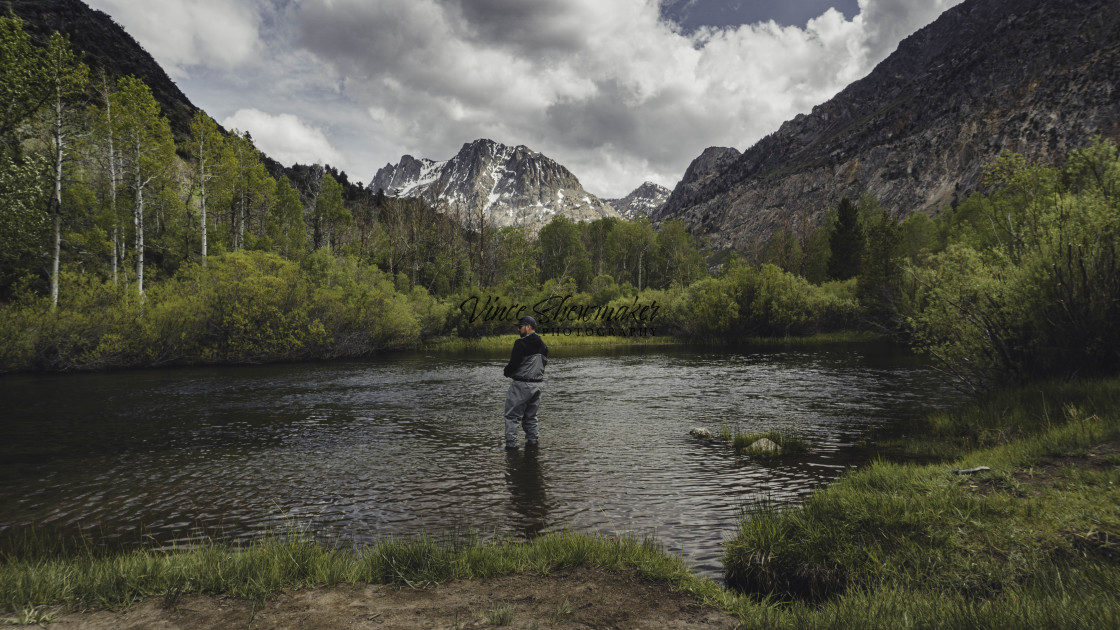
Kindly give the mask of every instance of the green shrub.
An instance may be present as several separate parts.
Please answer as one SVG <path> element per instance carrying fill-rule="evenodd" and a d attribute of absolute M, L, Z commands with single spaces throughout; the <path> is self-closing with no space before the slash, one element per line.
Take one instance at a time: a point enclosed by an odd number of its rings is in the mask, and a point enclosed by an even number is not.
<path fill-rule="evenodd" d="M 1006 155 L 987 169 L 991 193 L 972 197 L 943 222 L 953 242 L 944 252 L 931 257 L 925 265 L 909 267 L 915 311 L 908 320 L 917 350 L 928 353 L 973 389 L 984 389 L 994 382 L 1061 376 L 1115 373 L 1120 367 L 1120 251 L 1120 155 L 1112 141 L 1097 141 L 1092 147 L 1070 154 L 1068 166 L 1062 170 L 1028 165 L 1019 155 Z"/>

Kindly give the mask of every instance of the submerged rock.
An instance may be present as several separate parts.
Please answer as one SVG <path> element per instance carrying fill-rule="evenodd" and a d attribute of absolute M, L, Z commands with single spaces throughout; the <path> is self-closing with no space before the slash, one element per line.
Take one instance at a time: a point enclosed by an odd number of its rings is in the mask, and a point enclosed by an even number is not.
<path fill-rule="evenodd" d="M 690 436 L 697 439 L 712 439 L 712 435 L 710 431 L 704 428 L 697 427 L 690 430 Z"/>

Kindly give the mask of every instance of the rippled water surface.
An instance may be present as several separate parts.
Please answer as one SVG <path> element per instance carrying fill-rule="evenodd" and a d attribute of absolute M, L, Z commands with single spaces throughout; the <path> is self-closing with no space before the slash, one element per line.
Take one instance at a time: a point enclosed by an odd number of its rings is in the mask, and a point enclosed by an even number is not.
<path fill-rule="evenodd" d="M 555 529 L 652 534 L 704 573 L 718 574 L 721 542 L 732 534 L 738 510 L 751 499 L 795 500 L 867 456 L 853 444 L 867 428 L 904 423 L 957 398 L 925 364 L 895 349 L 861 345 L 776 351 L 613 350 L 553 352 L 541 406 L 541 449 L 506 452 L 502 447 L 502 411 L 508 381 L 500 377 L 505 355 L 400 355 L 370 361 L 235 368 L 175 369 L 90 375 L 11 376 L 0 379 L 4 439 L 0 449 L 0 531 L 36 527 L 95 530 L 98 536 L 136 539 L 141 530 L 163 543 L 188 543 L 201 527 L 238 540 L 297 522 L 329 541 L 370 541 L 379 537 L 471 527 L 485 534 L 524 536 Z M 744 431 L 796 430 L 813 441 L 815 452 L 795 459 L 764 464 L 734 455 L 728 446 L 689 439 L 688 429 L 700 425 L 715 432 L 724 421 Z"/>

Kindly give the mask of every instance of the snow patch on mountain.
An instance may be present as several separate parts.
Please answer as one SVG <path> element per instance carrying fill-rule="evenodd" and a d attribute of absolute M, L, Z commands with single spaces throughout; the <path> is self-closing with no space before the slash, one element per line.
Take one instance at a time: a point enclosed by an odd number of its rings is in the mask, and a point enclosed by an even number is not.
<path fill-rule="evenodd" d="M 559 214 L 578 222 L 620 216 L 612 206 L 585 191 L 575 176 L 560 164 L 524 146 L 511 147 L 484 138 L 466 144 L 449 160 L 437 161 L 405 155 L 397 165 L 388 164 L 375 174 L 369 186 L 375 192 L 380 189 L 391 197 L 420 197 L 439 208 L 461 217 L 467 226 L 475 228 L 480 220 L 493 227 L 526 226 L 537 229 Z"/>

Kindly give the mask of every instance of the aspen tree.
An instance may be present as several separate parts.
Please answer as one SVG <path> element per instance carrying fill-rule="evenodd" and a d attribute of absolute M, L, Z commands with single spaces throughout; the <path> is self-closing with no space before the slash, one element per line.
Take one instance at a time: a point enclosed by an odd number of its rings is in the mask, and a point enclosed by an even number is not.
<path fill-rule="evenodd" d="M 175 149 L 168 120 L 160 114 L 160 108 L 147 85 L 136 77 L 123 77 L 118 83 L 118 91 L 111 96 L 116 113 L 115 127 L 122 142 L 121 152 L 124 158 L 124 167 L 133 195 L 133 224 L 135 231 L 135 260 L 138 294 L 143 295 L 145 249 L 144 240 L 144 194 L 158 178 L 165 177 L 167 168 L 173 160 Z"/>
<path fill-rule="evenodd" d="M 88 82 L 88 68 L 71 49 L 68 38 L 56 32 L 51 36 L 46 52 L 46 77 L 51 90 L 50 115 L 49 119 L 52 163 L 53 189 L 49 204 L 49 212 L 52 222 L 52 257 L 50 276 L 50 292 L 52 307 L 57 306 L 59 295 L 59 275 L 61 243 L 63 168 L 71 148 L 71 140 L 78 132 L 80 123 L 74 119 L 78 109 L 75 105 L 84 95 Z"/>
<path fill-rule="evenodd" d="M 196 161 L 199 190 L 201 237 L 201 262 L 204 268 L 207 264 L 208 248 L 207 183 L 219 175 L 221 167 L 221 157 L 224 145 L 224 139 L 215 121 L 200 109 L 191 119 L 191 150 Z"/>

